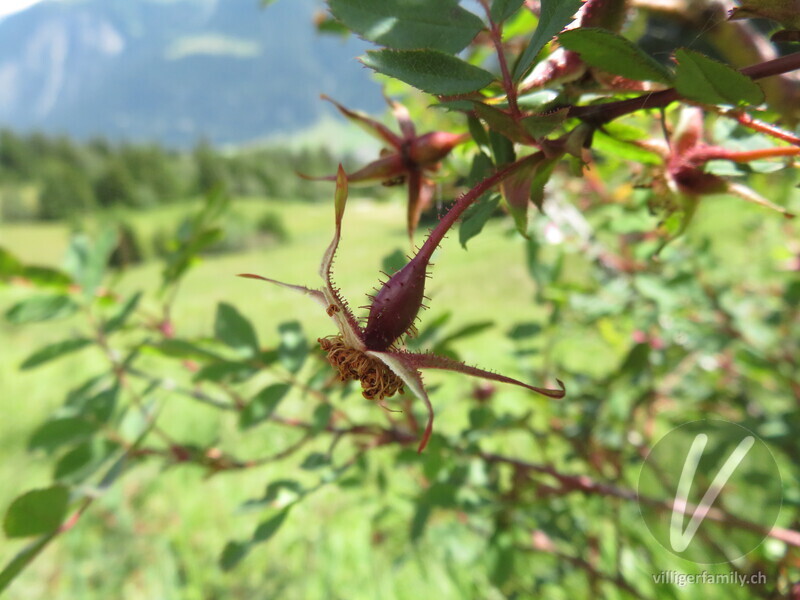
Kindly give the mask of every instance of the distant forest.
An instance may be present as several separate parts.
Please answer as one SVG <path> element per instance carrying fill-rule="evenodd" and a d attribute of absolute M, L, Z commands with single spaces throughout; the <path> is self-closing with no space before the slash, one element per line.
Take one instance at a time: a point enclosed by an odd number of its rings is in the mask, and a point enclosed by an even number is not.
<path fill-rule="evenodd" d="M 192 150 L 180 152 L 154 144 L 113 143 L 101 138 L 79 143 L 68 137 L 50 137 L 39 133 L 21 134 L 5 129 L 0 131 L 0 217 L 4 221 L 69 219 L 100 209 L 119 207 L 139 209 L 174 203 L 219 189 L 236 196 L 253 196 L 308 200 L 320 197 L 320 185 L 295 176 L 295 171 L 317 174 L 331 173 L 336 161 L 326 149 L 300 150 L 273 147 L 225 153 L 201 141 Z"/>

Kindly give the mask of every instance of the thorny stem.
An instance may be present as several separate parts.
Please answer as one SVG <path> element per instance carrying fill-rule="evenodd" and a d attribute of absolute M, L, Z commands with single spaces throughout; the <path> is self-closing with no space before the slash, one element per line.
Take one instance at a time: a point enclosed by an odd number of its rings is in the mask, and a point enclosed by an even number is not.
<path fill-rule="evenodd" d="M 454 225 L 466 209 L 486 192 L 501 182 L 507 177 L 527 163 L 531 163 L 541 158 L 541 151 L 522 158 L 502 168 L 479 183 L 467 192 L 463 194 L 442 218 L 430 234 L 418 252 L 414 259 L 427 262 L 442 240 L 447 231 Z"/>
<path fill-rule="evenodd" d="M 733 151 L 718 147 L 712 146 L 710 147 L 700 147 L 686 156 L 687 160 L 692 162 L 696 161 L 702 163 L 712 160 L 718 159 L 744 163 L 762 159 L 800 155 L 800 147 L 777 147 L 746 151 Z"/>
<path fill-rule="evenodd" d="M 640 110 L 663 108 L 682 97 L 674 87 L 665 90 L 626 100 L 586 106 L 571 106 L 568 111 L 568 117 L 578 118 L 588 123 L 598 126 L 630 113 Z M 791 54 L 740 69 L 739 72 L 755 80 L 782 74 L 800 69 L 800 52 Z"/>
<path fill-rule="evenodd" d="M 152 427 L 153 432 L 167 444 L 173 446 L 177 444 L 166 432 L 157 425 L 155 417 L 147 412 L 145 408 L 141 397 L 132 387 L 126 376 L 127 372 L 127 368 L 118 358 L 115 351 L 111 346 L 101 324 L 97 322 L 91 310 L 87 310 L 87 317 L 95 332 L 95 340 L 103 352 L 109 362 L 116 381 L 121 388 L 126 389 L 130 395 L 132 401 L 143 417 Z"/>
<path fill-rule="evenodd" d="M 502 43 L 502 26 L 495 23 L 491 16 L 491 12 L 489 4 L 487 0 L 480 0 L 486 14 L 489 25 L 489 33 L 497 54 L 502 76 L 503 83 L 512 117 L 516 120 L 520 118 L 521 114 L 518 106 L 517 97 L 517 89 L 509 70 Z"/>
<path fill-rule="evenodd" d="M 734 119 L 744 126 L 756 131 L 795 145 L 800 146 L 800 137 L 797 136 L 774 125 L 756 119 L 744 111 L 733 109 L 734 110 L 721 111 L 720 114 Z"/>
<path fill-rule="evenodd" d="M 684 514 L 696 513 L 697 507 L 689 503 L 678 504 L 674 501 L 658 499 L 640 495 L 634 491 L 597 481 L 585 475 L 572 475 L 561 473 L 550 465 L 533 463 L 498 454 L 480 451 L 477 456 L 490 463 L 504 463 L 526 471 L 549 475 L 554 478 L 567 490 L 620 498 L 646 504 L 660 510 L 671 511 L 678 511 Z M 746 530 L 755 532 L 800 548 L 800 531 L 777 527 L 767 529 L 758 524 L 743 520 L 718 509 L 709 509 L 705 518 Z"/>

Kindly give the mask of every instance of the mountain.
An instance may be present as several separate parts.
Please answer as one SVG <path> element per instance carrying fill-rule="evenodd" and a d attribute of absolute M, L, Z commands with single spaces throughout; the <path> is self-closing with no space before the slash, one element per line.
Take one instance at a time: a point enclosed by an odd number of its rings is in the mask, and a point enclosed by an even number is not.
<path fill-rule="evenodd" d="M 80 138 L 102 135 L 114 139 L 160 142 L 172 146 L 185 146 L 203 138 L 215 143 L 239 143 L 311 127 L 331 111 L 318 97 L 323 92 L 356 109 L 383 110 L 379 87 L 370 81 L 369 72 L 354 59 L 366 49 L 363 41 L 316 34 L 313 16 L 326 8 L 317 0 L 279 0 L 263 10 L 258 0 L 49 0 L 0 21 L 0 125 L 16 129 L 68 134 Z"/>

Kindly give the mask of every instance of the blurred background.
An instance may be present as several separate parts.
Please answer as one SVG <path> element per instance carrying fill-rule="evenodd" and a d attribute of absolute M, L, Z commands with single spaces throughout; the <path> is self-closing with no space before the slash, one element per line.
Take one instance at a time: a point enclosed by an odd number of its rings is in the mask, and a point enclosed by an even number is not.
<path fill-rule="evenodd" d="M 42 0 L 38 2 L 4 0 L 0 20 L 0 123 L 21 133 L 36 131 L 50 135 L 64 134 L 82 142 L 97 136 L 116 141 L 159 143 L 172 148 L 189 148 L 203 138 L 213 144 L 237 144 L 261 142 L 277 136 L 312 129 L 332 114 L 318 99 L 323 92 L 352 107 L 367 110 L 380 108 L 380 91 L 369 83 L 368 71 L 355 60 L 365 45 L 356 39 L 316 35 L 314 16 L 325 11 L 324 3 L 313 0 L 282 1 L 263 12 L 257 0 Z"/>
<path fill-rule="evenodd" d="M 603 137 L 596 142 L 603 156 L 584 179 L 559 170 L 547 188 L 550 216 L 532 216 L 530 241 L 496 205 L 471 234 L 453 234 L 442 244 L 417 345 L 524 380 L 552 372 L 568 383 L 569 401 L 555 403 L 514 390 L 438 373 L 425 374 L 438 410 L 436 432 L 428 453 L 420 458 L 411 448 L 377 448 L 352 475 L 327 485 L 305 453 L 249 469 L 219 473 L 177 455 L 141 463 L 97 500 L 73 530 L 58 539 L 12 584 L 7 597 L 56 600 L 126 598 L 506 598 L 751 598 L 749 588 L 719 586 L 681 590 L 653 586 L 656 570 L 687 569 L 686 561 L 669 554 L 643 529 L 635 502 L 577 492 L 478 461 L 466 451 L 479 445 L 633 490 L 647 444 L 680 422 L 715 416 L 743 423 L 770 443 L 784 475 L 782 527 L 797 528 L 798 480 L 797 362 L 800 295 L 798 225 L 772 212 L 729 196 L 704 197 L 687 232 L 652 261 L 662 217 L 659 195 L 638 185 L 621 144 Z M 301 180 L 294 173 L 331 174 L 340 160 L 349 169 L 375 158 L 379 147 L 318 97 L 322 93 L 391 124 L 379 85 L 356 59 L 368 45 L 354 36 L 324 35 L 326 6 L 317 0 L 280 0 L 265 7 L 256 0 L 0 0 L 0 246 L 33 268 L 0 295 L 0 512 L 24 491 L 61 480 L 80 487 L 88 476 L 62 461 L 78 441 L 67 437 L 51 447 L 35 435 L 50 416 L 64 414 L 108 363 L 97 349 L 27 370 L 19 368 L 39 347 L 86 333 L 85 316 L 69 305 L 46 320 L 16 308 L 32 295 L 31 285 L 60 286 L 56 268 L 73 273 L 83 250 L 109 228 L 118 233 L 98 300 L 101 313 L 140 290 L 155 291 L 205 201 L 225 194 L 227 207 L 214 217 L 221 234 L 192 263 L 170 308 L 170 331 L 161 334 L 212 346 L 220 303 L 231 303 L 252 322 L 262 346 L 278 353 L 290 332 L 304 341 L 301 364 L 287 373 L 257 372 L 250 381 L 199 379 L 185 355 L 145 357 L 144 363 L 173 368 L 157 374 L 171 385 L 253 395 L 263 385 L 292 381 L 280 410 L 306 420 L 327 402 L 369 422 L 393 416 L 325 379 L 329 366 L 313 350 L 317 336 L 333 333 L 324 311 L 290 294 L 234 277 L 244 271 L 315 287 L 320 257 L 330 240 L 332 184 Z M 354 307 L 408 251 L 404 188 L 352 188 L 335 280 Z M 154 391 L 160 421 L 182 448 L 268 456 L 296 442 L 295 432 L 268 422 L 248 423 L 165 388 Z M 773 160 L 754 166 L 715 165 L 718 173 L 739 179 L 795 213 L 800 209 L 796 172 Z M 269 543 L 257 547 L 232 570 L 223 569 L 228 541 L 247 539 L 262 516 L 302 486 L 311 491 Z M 797 557 L 785 544 L 771 539 L 734 568 L 797 581 Z M 709 46 L 696 27 L 662 17 L 650 29 L 643 18 L 632 24 L 663 57 L 679 44 Z M 743 149 L 765 147 L 764 138 L 713 115 L 708 122 L 709 137 Z M 423 133 L 437 124 L 467 130 L 461 116 L 428 110 L 429 98 L 411 94 L 403 98 Z M 163 295 L 144 298 L 135 316 L 156 332 Z M 446 175 L 469 173 L 472 156 L 459 148 L 448 158 Z M 654 137 L 662 135 L 658 120 L 634 115 L 627 124 Z M 10 562 L 23 543 L 1 538 L 0 567 Z M 423 231 L 441 211 L 437 204 L 423 219 Z M 526 20 L 516 30 L 526 37 L 533 26 Z M 121 330 L 120 348 L 134 337 Z M 311 450 L 328 451 L 323 438 Z"/>

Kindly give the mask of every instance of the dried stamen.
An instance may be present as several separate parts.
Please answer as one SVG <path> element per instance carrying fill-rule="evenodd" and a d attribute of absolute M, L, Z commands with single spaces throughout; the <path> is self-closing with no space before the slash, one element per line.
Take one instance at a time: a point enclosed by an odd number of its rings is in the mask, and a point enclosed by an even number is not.
<path fill-rule="evenodd" d="M 327 354 L 327 360 L 338 372 L 341 381 L 346 381 L 351 379 L 360 381 L 362 388 L 362 395 L 367 399 L 380 401 L 395 394 L 404 392 L 403 381 L 390 369 L 382 362 L 365 354 L 361 351 L 346 345 L 341 335 L 317 339 L 320 346 Z"/>

